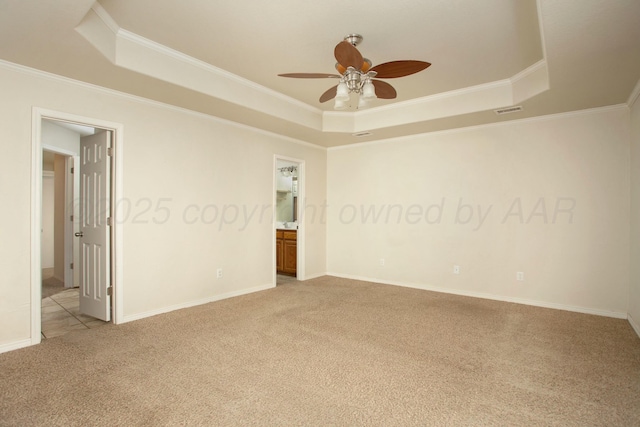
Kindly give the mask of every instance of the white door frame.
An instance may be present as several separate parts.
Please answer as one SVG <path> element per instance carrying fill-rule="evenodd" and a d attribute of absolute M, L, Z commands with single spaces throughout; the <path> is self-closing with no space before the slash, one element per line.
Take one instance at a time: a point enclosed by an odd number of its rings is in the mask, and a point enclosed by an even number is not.
<path fill-rule="evenodd" d="M 275 154 L 273 162 L 272 175 L 273 185 L 272 189 L 273 205 L 272 241 L 272 264 L 273 272 L 272 283 L 275 288 L 277 280 L 276 264 L 277 260 L 276 237 L 277 188 L 276 172 L 278 160 L 292 162 L 298 164 L 298 194 L 297 213 L 296 217 L 298 222 L 297 240 L 296 245 L 297 257 L 296 261 L 297 265 L 296 278 L 299 280 L 305 280 L 306 276 L 305 265 L 305 241 L 305 221 L 304 212 L 302 207 L 305 202 L 306 194 L 305 160 Z"/>
<path fill-rule="evenodd" d="M 73 114 L 33 107 L 32 114 L 31 217 L 31 345 L 41 343 L 41 300 L 42 292 L 41 250 L 41 237 L 42 209 L 41 205 L 42 191 L 42 119 L 74 123 L 113 131 L 114 147 L 114 152 L 112 172 L 112 197 L 114 201 L 122 198 L 123 192 L 123 146 L 124 128 L 123 124 Z M 112 297 L 113 311 L 112 321 L 116 324 L 121 323 L 123 318 L 124 297 L 123 292 L 123 230 L 119 220 L 122 216 L 122 204 L 114 203 L 113 224 L 111 232 L 112 238 L 112 255 L 111 260 L 113 293 Z"/>

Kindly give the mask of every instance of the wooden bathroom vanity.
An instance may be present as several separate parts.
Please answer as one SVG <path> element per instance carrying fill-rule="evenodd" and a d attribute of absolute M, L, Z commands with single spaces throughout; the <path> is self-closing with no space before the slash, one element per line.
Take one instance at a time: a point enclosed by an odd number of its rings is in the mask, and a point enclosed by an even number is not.
<path fill-rule="evenodd" d="M 296 276 L 297 270 L 297 230 L 284 229 L 276 229 L 276 243 L 277 273 L 292 276 Z"/>

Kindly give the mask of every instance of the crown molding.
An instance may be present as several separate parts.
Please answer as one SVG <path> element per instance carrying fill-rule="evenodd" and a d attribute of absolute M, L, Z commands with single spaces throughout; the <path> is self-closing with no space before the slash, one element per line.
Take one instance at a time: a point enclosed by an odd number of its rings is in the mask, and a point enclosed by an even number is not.
<path fill-rule="evenodd" d="M 509 79 L 503 80 L 445 92 L 369 109 L 352 112 L 336 112 L 324 111 L 323 116 L 323 132 L 357 132 L 400 125 L 492 109 L 511 105 L 511 84 Z"/>
<path fill-rule="evenodd" d="M 96 93 L 100 93 L 133 102 L 153 107 L 160 108 L 187 115 L 226 125 L 286 141 L 299 145 L 324 151 L 327 151 L 326 147 L 315 144 L 309 142 L 273 132 L 204 113 L 150 99 L 81 81 L 39 70 L 0 59 L 0 69 L 4 69 L 15 72 L 55 82 L 64 84 Z"/>
<path fill-rule="evenodd" d="M 505 107 L 519 103 L 548 89 L 548 73 L 546 63 L 544 59 L 510 78 L 357 112 L 327 112 L 255 83 L 224 70 L 121 28 L 97 1 L 76 29 L 97 49 L 115 65 L 177 85 L 321 132 L 350 133 L 420 122 Z"/>
<path fill-rule="evenodd" d="M 120 29 L 119 25 L 117 23 L 109 14 L 100 4 L 100 3 L 96 1 L 91 8 L 102 22 L 114 33 L 112 34 L 117 34 Z"/>
<path fill-rule="evenodd" d="M 510 78 L 513 94 L 513 100 L 511 105 L 516 105 L 525 101 L 537 95 L 550 89 L 547 61 L 543 59 Z"/>
<path fill-rule="evenodd" d="M 548 67 L 545 60 L 541 60 L 510 78 L 441 93 L 360 111 L 354 112 L 323 112 L 323 132 L 359 132 L 382 128 L 489 110 L 518 104 L 549 89 Z"/>
<path fill-rule="evenodd" d="M 573 111 L 510 120 L 449 129 L 435 131 L 376 140 L 331 147 L 327 148 L 328 152 L 339 150 L 344 150 L 391 143 L 396 144 L 403 141 L 407 141 L 426 136 L 433 136 L 463 133 L 478 130 L 510 126 L 521 124 L 552 121 L 567 118 L 577 117 L 619 111 L 627 112 L 628 108 L 627 104 L 618 104 L 610 106 L 599 107 Z"/>
<path fill-rule="evenodd" d="M 106 10 L 97 1 L 76 28 L 76 31 L 88 40 L 94 47 L 114 65 L 174 84 L 266 114 L 320 131 L 323 112 L 319 109 L 223 70 L 212 65 L 120 28 Z"/>
<path fill-rule="evenodd" d="M 119 26 L 101 6 L 97 1 L 87 13 L 81 21 L 74 29 L 81 35 L 104 56 L 111 62 L 114 63 L 116 59 L 116 53 L 117 49 L 116 42 L 116 36 L 119 30 Z"/>
<path fill-rule="evenodd" d="M 117 33 L 117 37 L 130 42 L 152 50 L 158 53 L 201 69 L 206 72 L 219 79 L 228 80 L 251 89 L 292 104 L 297 108 L 302 108 L 316 114 L 321 114 L 322 110 L 276 91 L 263 86 L 249 80 L 200 60 L 131 32 L 120 28 Z"/>
<path fill-rule="evenodd" d="M 627 101 L 627 106 L 628 104 L 629 108 L 633 107 L 637 101 L 640 97 L 640 80 L 638 80 Z"/>

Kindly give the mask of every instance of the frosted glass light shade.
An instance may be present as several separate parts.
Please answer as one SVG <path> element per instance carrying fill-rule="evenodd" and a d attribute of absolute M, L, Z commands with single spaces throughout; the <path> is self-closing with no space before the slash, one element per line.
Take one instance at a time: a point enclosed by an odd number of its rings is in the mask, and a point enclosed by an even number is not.
<path fill-rule="evenodd" d="M 335 97 L 336 101 L 347 101 L 349 98 L 349 90 L 345 82 L 342 82 L 338 84 L 337 88 L 337 92 Z"/>
<path fill-rule="evenodd" d="M 367 80 L 364 85 L 363 88 L 363 93 L 362 97 L 367 100 L 369 99 L 373 99 L 377 98 L 375 92 L 375 88 L 371 81 L 372 80 Z"/>
<path fill-rule="evenodd" d="M 340 100 L 336 98 L 334 106 L 335 111 L 336 110 L 343 110 L 348 108 L 348 104 L 346 101 Z"/>

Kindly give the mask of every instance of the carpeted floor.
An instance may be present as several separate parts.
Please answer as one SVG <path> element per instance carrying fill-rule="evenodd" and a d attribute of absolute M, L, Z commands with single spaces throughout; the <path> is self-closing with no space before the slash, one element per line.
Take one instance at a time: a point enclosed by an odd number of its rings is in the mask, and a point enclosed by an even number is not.
<path fill-rule="evenodd" d="M 285 284 L 273 289 L 124 324 L 71 333 L 35 346 L 0 355 L 0 425 L 92 426 L 97 425 L 155 426 L 176 425 L 367 425 L 406 426 L 411 425 L 640 426 L 640 340 L 626 320 L 615 319 L 322 276 L 315 280 Z"/>

